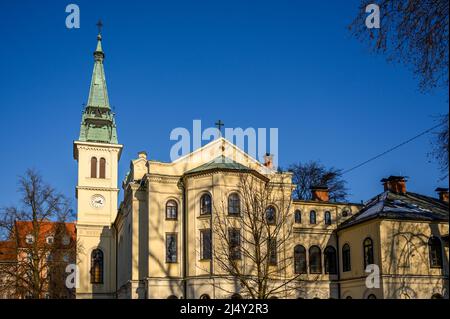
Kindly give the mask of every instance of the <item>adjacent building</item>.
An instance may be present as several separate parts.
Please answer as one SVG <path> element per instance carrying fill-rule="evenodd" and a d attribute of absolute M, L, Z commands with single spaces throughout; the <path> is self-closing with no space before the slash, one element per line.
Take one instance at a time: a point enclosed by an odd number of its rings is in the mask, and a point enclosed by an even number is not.
<path fill-rule="evenodd" d="M 76 264 L 76 232 L 74 223 L 68 223 L 45 221 L 15 221 L 8 241 L 0 241 L 0 298 L 36 299 L 40 298 L 70 299 L 75 297 L 75 289 L 69 289 L 66 285 L 67 272 L 66 267 L 70 264 Z"/>

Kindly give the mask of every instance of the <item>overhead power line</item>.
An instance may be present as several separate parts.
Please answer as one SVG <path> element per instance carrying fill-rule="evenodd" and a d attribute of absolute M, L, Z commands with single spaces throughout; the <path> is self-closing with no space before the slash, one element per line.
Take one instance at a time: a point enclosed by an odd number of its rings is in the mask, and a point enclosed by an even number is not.
<path fill-rule="evenodd" d="M 361 163 L 353 167 L 342 172 L 342 174 L 345 174 L 371 162 L 395 150 L 404 145 L 409 143 L 418 138 L 443 125 L 448 123 L 441 123 L 439 124 L 434 126 L 409 139 L 385 151 Z"/>

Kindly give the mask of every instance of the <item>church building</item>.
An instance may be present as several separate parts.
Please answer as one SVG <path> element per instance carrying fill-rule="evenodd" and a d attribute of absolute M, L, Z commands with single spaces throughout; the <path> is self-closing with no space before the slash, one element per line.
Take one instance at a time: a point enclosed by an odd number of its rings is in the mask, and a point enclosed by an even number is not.
<path fill-rule="evenodd" d="M 378 194 L 364 204 L 334 202 L 329 200 L 326 184 L 312 189 L 313 200 L 292 200 L 292 173 L 276 171 L 269 153 L 261 163 L 222 137 L 172 162 L 163 162 L 152 159 L 146 152 L 139 152 L 131 162 L 128 174 L 124 178 L 118 176 L 118 166 L 123 146 L 119 141 L 114 116 L 109 103 L 104 67 L 105 56 L 100 33 L 94 55 L 94 67 L 88 100 L 82 116 L 79 138 L 73 143 L 73 153 L 78 165 L 76 234 L 79 245 L 77 251 L 78 279 L 77 298 L 117 298 L 150 299 L 182 298 L 187 299 L 250 298 L 244 283 L 225 271 L 226 267 L 218 252 L 220 242 L 226 241 L 238 270 L 250 276 L 254 273 L 251 255 L 245 255 L 246 243 L 250 242 L 242 218 L 248 194 L 242 188 L 242 176 L 274 190 L 264 209 L 269 232 L 279 227 L 278 240 L 271 240 L 267 247 L 270 252 L 267 262 L 272 275 L 271 281 L 284 283 L 283 289 L 274 289 L 271 298 L 307 299 L 416 298 L 448 298 L 448 228 L 448 189 L 438 189 L 439 197 L 434 198 L 407 191 L 406 177 L 391 176 L 383 180 Z M 370 274 L 377 277 L 368 283 L 366 270 L 374 265 Z M 119 202 L 119 179 L 123 190 L 123 199 Z"/>

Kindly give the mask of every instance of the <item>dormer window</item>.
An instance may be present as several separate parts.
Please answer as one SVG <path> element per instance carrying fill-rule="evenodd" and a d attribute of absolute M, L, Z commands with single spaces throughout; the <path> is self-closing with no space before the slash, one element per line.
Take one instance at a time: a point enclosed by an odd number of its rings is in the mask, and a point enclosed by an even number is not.
<path fill-rule="evenodd" d="M 64 235 L 62 239 L 62 244 L 66 246 L 70 244 L 70 237 L 68 235 Z"/>
<path fill-rule="evenodd" d="M 32 234 L 28 234 L 25 239 L 26 243 L 29 244 L 33 244 L 34 242 L 34 236 Z"/>
<path fill-rule="evenodd" d="M 54 243 L 54 237 L 52 236 L 47 236 L 46 239 L 46 243 L 51 245 L 52 244 Z"/>

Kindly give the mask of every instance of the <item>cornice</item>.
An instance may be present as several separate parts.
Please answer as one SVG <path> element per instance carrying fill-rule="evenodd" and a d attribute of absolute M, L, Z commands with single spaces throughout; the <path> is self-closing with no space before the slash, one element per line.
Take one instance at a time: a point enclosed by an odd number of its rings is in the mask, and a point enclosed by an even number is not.
<path fill-rule="evenodd" d="M 117 192 L 120 190 L 117 188 L 102 187 L 88 186 L 76 186 L 76 189 L 88 190 L 101 191 L 113 191 Z"/>
<path fill-rule="evenodd" d="M 168 175 L 152 174 L 151 173 L 146 175 L 146 178 L 148 182 L 155 182 L 169 184 L 178 184 L 181 178 L 181 176 L 172 176 Z"/>

